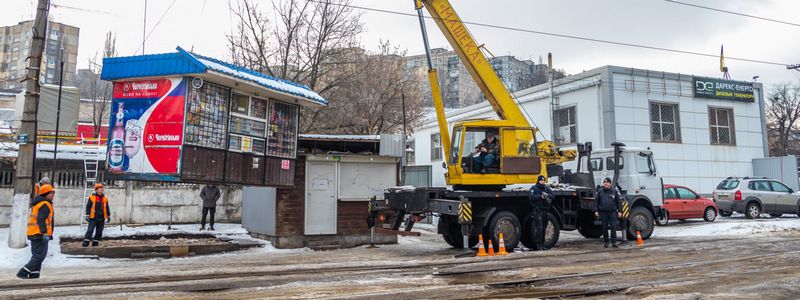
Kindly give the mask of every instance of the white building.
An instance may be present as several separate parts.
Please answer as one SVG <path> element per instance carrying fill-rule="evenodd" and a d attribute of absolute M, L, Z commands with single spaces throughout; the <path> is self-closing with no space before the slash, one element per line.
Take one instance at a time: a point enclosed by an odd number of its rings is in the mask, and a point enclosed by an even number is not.
<path fill-rule="evenodd" d="M 557 105 L 555 112 L 558 131 L 552 136 L 551 107 L 549 86 L 544 84 L 514 93 L 532 122 L 546 137 L 566 147 L 577 142 L 592 142 L 595 149 L 610 147 L 611 142 L 620 141 L 629 146 L 653 149 L 656 160 L 657 168 L 665 183 L 685 185 L 703 193 L 710 193 L 723 178 L 730 176 L 753 176 L 752 159 L 766 157 L 768 153 L 762 86 L 758 83 L 730 81 L 673 73 L 609 66 L 605 66 L 554 81 L 554 89 Z M 414 134 L 414 165 L 432 165 L 432 186 L 445 186 L 442 166 L 442 153 L 438 129 L 435 117 L 427 120 Z M 448 122 L 480 118 L 498 118 L 488 103 L 481 103 L 447 113 Z"/>

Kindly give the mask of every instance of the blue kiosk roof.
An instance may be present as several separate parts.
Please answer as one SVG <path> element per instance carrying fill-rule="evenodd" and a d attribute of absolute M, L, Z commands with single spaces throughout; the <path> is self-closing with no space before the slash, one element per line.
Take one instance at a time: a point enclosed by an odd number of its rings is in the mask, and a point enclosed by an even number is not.
<path fill-rule="evenodd" d="M 109 81 L 138 78 L 210 73 L 219 73 L 250 82 L 267 89 L 284 93 L 307 100 L 317 105 L 327 106 L 328 102 L 318 94 L 304 85 L 270 76 L 209 57 L 186 51 L 178 46 L 175 53 L 153 54 L 123 57 L 104 58 L 101 79 Z"/>

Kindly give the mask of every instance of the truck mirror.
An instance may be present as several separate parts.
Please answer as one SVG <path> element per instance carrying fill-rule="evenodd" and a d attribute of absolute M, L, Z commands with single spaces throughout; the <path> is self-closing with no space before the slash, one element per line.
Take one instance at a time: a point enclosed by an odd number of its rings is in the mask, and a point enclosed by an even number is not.
<path fill-rule="evenodd" d="M 442 168 L 447 169 L 447 166 L 445 162 L 442 162 Z"/>

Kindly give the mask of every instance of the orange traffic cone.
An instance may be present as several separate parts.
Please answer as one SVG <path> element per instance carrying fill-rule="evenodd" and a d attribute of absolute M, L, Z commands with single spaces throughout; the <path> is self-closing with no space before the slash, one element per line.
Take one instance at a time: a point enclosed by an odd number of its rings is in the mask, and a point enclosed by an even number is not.
<path fill-rule="evenodd" d="M 503 235 L 503 233 L 499 233 L 499 249 L 497 253 L 497 255 L 502 256 L 504 256 L 508 254 L 508 253 L 506 250 Z"/>
<path fill-rule="evenodd" d="M 490 240 L 489 238 L 488 243 L 488 256 L 494 256 L 495 254 L 495 253 L 491 238 Z"/>
<path fill-rule="evenodd" d="M 642 247 L 640 246 L 644 246 L 644 242 L 641 235 L 640 231 L 637 231 L 637 246 Z"/>
<path fill-rule="evenodd" d="M 479 234 L 478 251 L 476 255 L 477 256 L 488 256 L 485 249 L 483 240 L 482 235 L 483 234 Z"/>

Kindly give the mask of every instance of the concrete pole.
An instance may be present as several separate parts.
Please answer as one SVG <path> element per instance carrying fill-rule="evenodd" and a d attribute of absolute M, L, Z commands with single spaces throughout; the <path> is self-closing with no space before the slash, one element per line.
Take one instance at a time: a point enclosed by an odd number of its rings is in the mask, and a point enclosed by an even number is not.
<path fill-rule="evenodd" d="M 27 143 L 19 145 L 18 156 L 16 164 L 16 174 L 11 216 L 9 227 L 8 246 L 12 248 L 26 248 L 26 219 L 33 189 L 34 179 L 34 168 L 36 149 L 37 116 L 40 86 L 39 81 L 41 62 L 46 37 L 47 19 L 49 0 L 39 0 L 33 30 L 33 35 L 28 60 L 28 72 L 26 78 L 26 91 L 23 110 L 19 132 L 20 135 L 27 135 L 28 139 Z"/>

